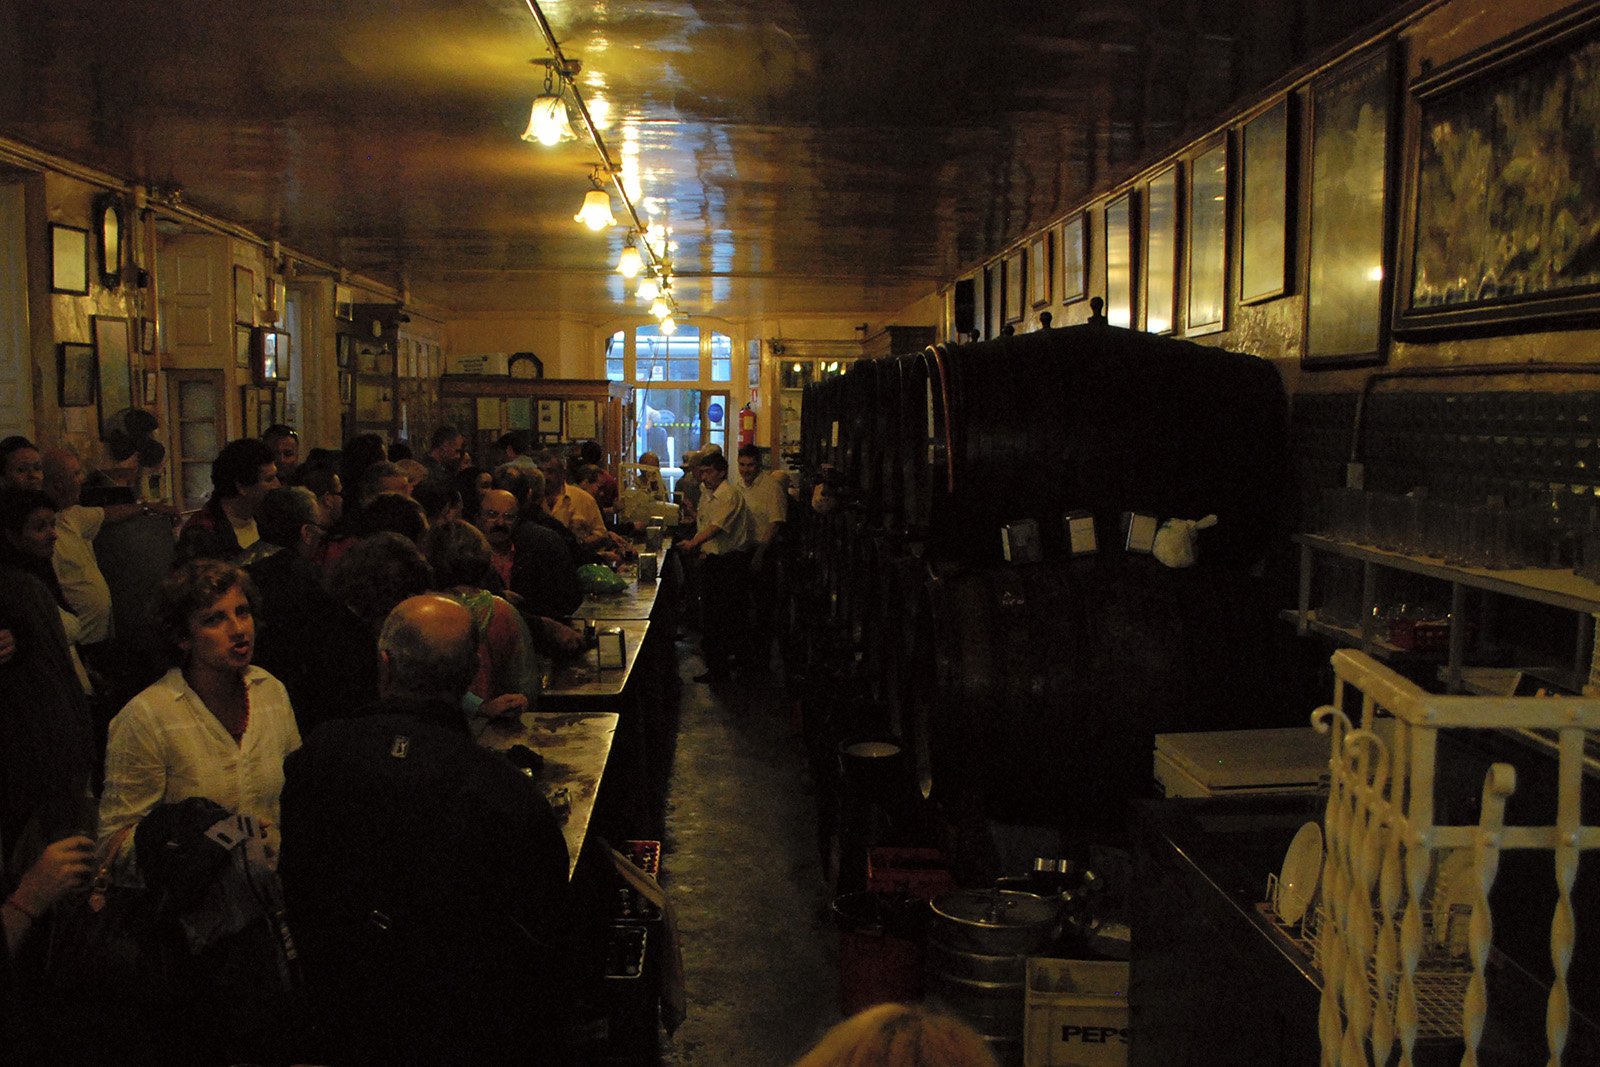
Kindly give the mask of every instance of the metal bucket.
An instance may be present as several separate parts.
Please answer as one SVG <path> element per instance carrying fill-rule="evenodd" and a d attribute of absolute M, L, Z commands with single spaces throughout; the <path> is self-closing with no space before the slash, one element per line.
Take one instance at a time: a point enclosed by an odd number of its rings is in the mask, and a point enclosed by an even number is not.
<path fill-rule="evenodd" d="M 923 995 L 924 943 L 927 926 L 927 902 L 916 898 L 890 898 L 868 892 L 855 892 L 836 897 L 831 906 L 839 934 L 839 1003 L 842 1014 L 850 1015 L 876 1003 L 918 1001 Z"/>

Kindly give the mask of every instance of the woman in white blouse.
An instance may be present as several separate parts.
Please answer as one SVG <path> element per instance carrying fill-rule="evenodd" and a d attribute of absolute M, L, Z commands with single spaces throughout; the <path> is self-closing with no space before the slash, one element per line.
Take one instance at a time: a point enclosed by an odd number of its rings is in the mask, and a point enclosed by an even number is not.
<path fill-rule="evenodd" d="M 178 664 L 129 702 L 110 723 L 104 789 L 99 808 L 99 833 L 102 843 L 161 804 L 205 796 L 227 810 L 277 823 L 285 757 L 301 744 L 286 690 L 276 678 L 251 663 L 254 648 L 253 587 L 241 569 L 215 560 L 196 560 L 175 569 L 163 582 L 158 595 L 156 619 Z"/>

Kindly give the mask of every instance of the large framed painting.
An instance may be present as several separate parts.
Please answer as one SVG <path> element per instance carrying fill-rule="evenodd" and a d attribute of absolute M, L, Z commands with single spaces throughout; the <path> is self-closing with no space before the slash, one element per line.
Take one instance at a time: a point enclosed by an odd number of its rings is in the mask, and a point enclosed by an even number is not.
<path fill-rule="evenodd" d="M 1061 251 L 1061 303 L 1068 304 L 1086 299 L 1088 295 L 1088 232 L 1087 217 L 1082 211 L 1071 216 L 1062 224 L 1059 239 Z"/>
<path fill-rule="evenodd" d="M 1355 56 L 1312 84 L 1310 92 L 1312 169 L 1310 181 L 1309 262 L 1306 289 L 1303 363 L 1308 366 L 1381 362 L 1387 340 L 1385 254 L 1388 231 L 1391 145 L 1397 45 L 1386 42 Z"/>
<path fill-rule="evenodd" d="M 1186 331 L 1191 336 L 1219 331 L 1224 328 L 1227 258 L 1229 171 L 1228 143 L 1225 137 L 1193 157 L 1189 167 Z"/>
<path fill-rule="evenodd" d="M 984 340 L 991 340 L 998 337 L 1002 322 L 1000 263 L 996 261 L 986 266 L 983 273 L 985 314 L 984 323 Z"/>
<path fill-rule="evenodd" d="M 1133 321 L 1133 199 L 1131 191 L 1111 200 L 1105 207 L 1106 255 L 1106 301 L 1105 314 L 1110 325 L 1131 329 Z"/>
<path fill-rule="evenodd" d="M 1600 153 L 1600 90 L 1600 9 L 1592 7 L 1546 20 L 1414 81 L 1407 133 L 1407 180 L 1395 291 L 1395 333 L 1406 338 L 1497 332 L 1591 323 L 1600 304 Z"/>
<path fill-rule="evenodd" d="M 1002 261 L 1002 299 L 1003 311 L 1002 316 L 1004 324 L 1013 324 L 1021 321 L 1024 316 L 1025 249 L 1018 248 L 1004 257 Z"/>
<path fill-rule="evenodd" d="M 1049 231 L 1030 240 L 1028 247 L 1027 277 L 1029 297 L 1028 302 L 1031 307 L 1040 308 L 1049 305 L 1052 294 L 1052 235 Z"/>
<path fill-rule="evenodd" d="M 1240 304 L 1250 304 L 1280 297 L 1290 290 L 1292 215 L 1293 198 L 1289 193 L 1292 183 L 1291 98 L 1286 96 L 1244 123 L 1240 132 L 1241 199 L 1240 214 Z"/>
<path fill-rule="evenodd" d="M 1176 301 L 1179 189 L 1179 171 L 1176 165 L 1166 168 L 1151 178 L 1146 187 L 1146 213 L 1144 269 L 1146 319 L 1145 328 L 1149 333 L 1166 334 L 1173 332 Z"/>
<path fill-rule="evenodd" d="M 130 328 L 126 317 L 91 316 L 93 341 L 97 371 L 98 415 L 101 438 L 104 439 L 112 417 L 122 410 L 133 406 L 133 395 Z"/>

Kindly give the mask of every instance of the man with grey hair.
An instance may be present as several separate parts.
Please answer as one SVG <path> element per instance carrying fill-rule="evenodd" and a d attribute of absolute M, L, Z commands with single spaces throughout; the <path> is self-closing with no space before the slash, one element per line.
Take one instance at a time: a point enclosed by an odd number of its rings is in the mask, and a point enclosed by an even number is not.
<path fill-rule="evenodd" d="M 336 1063 L 508 1063 L 560 1045 L 566 1005 L 567 854 L 564 839 L 537 785 L 503 757 L 473 743 L 460 704 L 476 665 L 476 630 L 469 610 L 451 597 L 427 593 L 401 602 L 385 620 L 378 643 L 379 701 L 352 718 L 324 722 L 285 765 L 280 867 L 314 1011 L 332 1043 L 321 1054 Z"/>
<path fill-rule="evenodd" d="M 328 524 L 327 511 L 311 490 L 299 486 L 272 490 L 263 499 L 257 518 L 263 550 L 245 568 L 261 594 L 254 608 L 259 623 L 253 661 L 279 679 L 287 689 L 301 736 L 307 736 L 318 724 L 370 701 L 376 692 L 375 668 L 350 663 L 353 651 L 372 647 L 372 637 L 359 618 L 324 588 L 318 558 Z"/>

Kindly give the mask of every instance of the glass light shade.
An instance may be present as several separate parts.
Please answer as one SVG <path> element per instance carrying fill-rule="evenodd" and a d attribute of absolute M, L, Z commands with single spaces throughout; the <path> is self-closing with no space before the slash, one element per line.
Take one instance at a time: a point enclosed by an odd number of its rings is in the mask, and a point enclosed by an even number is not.
<path fill-rule="evenodd" d="M 565 101 L 559 95 L 547 94 L 536 97 L 531 109 L 529 126 L 521 136 L 524 141 L 535 142 L 552 147 L 560 141 L 576 137 L 570 125 Z"/>
<path fill-rule="evenodd" d="M 676 332 L 677 325 L 673 317 L 669 314 L 660 320 L 658 327 L 662 334 L 670 336 Z"/>
<path fill-rule="evenodd" d="M 638 282 L 636 294 L 641 303 L 653 301 L 660 295 L 660 288 L 656 280 L 652 277 L 645 277 Z"/>
<path fill-rule="evenodd" d="M 631 279 L 639 275 L 643 267 L 642 258 L 637 248 L 630 244 L 622 250 L 617 267 L 618 272 L 626 278 Z"/>
<path fill-rule="evenodd" d="M 603 190 L 593 189 L 587 193 L 582 208 L 573 218 L 578 221 L 594 231 L 602 230 L 614 224 L 616 220 L 612 214 L 610 197 Z"/>
<path fill-rule="evenodd" d="M 650 307 L 650 313 L 659 320 L 664 319 L 670 315 L 671 311 L 670 306 L 663 297 L 659 296 L 655 298 Z"/>

